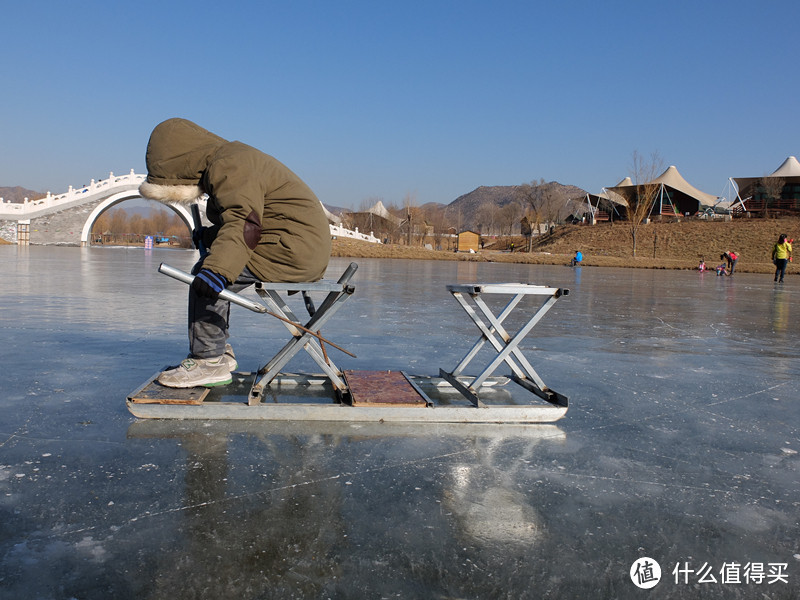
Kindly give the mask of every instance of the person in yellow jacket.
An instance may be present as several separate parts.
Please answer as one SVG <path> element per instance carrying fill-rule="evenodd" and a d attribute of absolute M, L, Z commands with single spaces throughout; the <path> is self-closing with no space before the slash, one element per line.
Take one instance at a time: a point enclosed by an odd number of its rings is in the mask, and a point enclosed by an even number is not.
<path fill-rule="evenodd" d="M 776 267 L 774 279 L 775 282 L 783 283 L 786 269 L 788 263 L 792 257 L 792 245 L 785 234 L 781 234 L 779 237 L 778 242 L 773 245 L 772 254 L 772 259 Z"/>
<path fill-rule="evenodd" d="M 158 124 L 151 133 L 146 151 L 147 179 L 138 189 L 143 197 L 161 201 L 191 205 L 204 195 L 208 195 L 206 214 L 213 225 L 199 232 L 207 252 L 191 270 L 195 276 L 189 295 L 189 330 L 190 354 L 181 364 L 160 374 L 157 381 L 169 387 L 215 386 L 232 382 L 231 372 L 237 367 L 233 350 L 227 345 L 230 304 L 219 299 L 220 292 L 226 289 L 237 292 L 257 282 L 313 282 L 323 277 L 328 264 L 331 247 L 330 229 L 321 203 L 309 187 L 295 174 L 275 158 L 241 142 L 226 140 L 185 119 L 173 118 Z"/>

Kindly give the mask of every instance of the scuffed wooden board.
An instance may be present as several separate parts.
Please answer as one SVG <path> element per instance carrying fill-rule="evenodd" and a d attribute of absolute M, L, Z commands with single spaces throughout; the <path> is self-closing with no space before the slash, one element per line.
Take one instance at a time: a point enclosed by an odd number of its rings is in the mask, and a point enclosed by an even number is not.
<path fill-rule="evenodd" d="M 156 381 L 154 375 L 146 384 L 130 395 L 128 399 L 133 403 L 148 404 L 156 404 L 197 405 L 201 404 L 210 390 L 204 387 L 182 388 L 172 388 L 161 385 Z"/>
<path fill-rule="evenodd" d="M 400 371 L 345 371 L 344 375 L 351 395 L 353 406 L 403 406 L 426 407 L 426 401 L 417 391 Z"/>

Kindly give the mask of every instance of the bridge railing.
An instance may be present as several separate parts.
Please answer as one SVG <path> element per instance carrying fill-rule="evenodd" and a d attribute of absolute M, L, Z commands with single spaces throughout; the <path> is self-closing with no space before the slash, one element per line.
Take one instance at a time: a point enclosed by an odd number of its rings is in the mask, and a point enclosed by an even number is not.
<path fill-rule="evenodd" d="M 107 179 L 96 181 L 92 180 L 90 184 L 76 189 L 70 186 L 67 192 L 55 196 L 48 191 L 44 198 L 33 200 L 25 199 L 22 203 L 6 202 L 0 197 L 0 216 L 22 216 L 50 208 L 56 208 L 60 206 L 69 204 L 87 194 L 91 195 L 103 192 L 114 187 L 128 185 L 140 185 L 144 180 L 146 175 L 136 174 L 132 168 L 129 174 L 116 176 L 111 171 Z"/>
<path fill-rule="evenodd" d="M 332 236 L 337 237 L 344 237 L 366 241 L 372 243 L 381 243 L 381 241 L 371 233 L 369 234 L 365 234 L 358 231 L 358 228 L 351 230 L 345 228 L 340 225 L 336 225 L 330 224 L 330 231 Z"/>
<path fill-rule="evenodd" d="M 53 196 L 49 191 L 44 198 L 33 200 L 25 199 L 22 203 L 6 202 L 0 197 L 0 219 L 17 220 L 36 217 L 40 213 L 50 209 L 71 208 L 80 202 L 84 198 L 88 201 L 90 197 L 101 193 L 111 196 L 114 188 L 134 186 L 138 187 L 147 177 L 142 174 L 136 174 L 132 168 L 130 173 L 116 177 L 112 171 L 107 179 L 97 181 L 93 180 L 89 185 L 76 188 L 70 186 L 67 192 Z M 372 233 L 368 234 L 344 228 L 341 223 L 338 225 L 330 224 L 330 231 L 332 236 L 356 239 L 373 243 L 382 243 Z M 327 210 L 326 215 L 332 216 Z"/>

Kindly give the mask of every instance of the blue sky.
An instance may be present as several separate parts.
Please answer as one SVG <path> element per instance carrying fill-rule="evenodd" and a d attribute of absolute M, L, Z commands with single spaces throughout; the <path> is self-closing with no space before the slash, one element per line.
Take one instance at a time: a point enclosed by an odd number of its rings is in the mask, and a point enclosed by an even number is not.
<path fill-rule="evenodd" d="M 168 117 L 185 117 L 226 138 L 241 140 L 278 158 L 303 177 L 325 204 L 356 208 L 371 198 L 399 204 L 409 195 L 418 203 L 449 202 L 481 185 L 513 185 L 544 178 L 598 192 L 630 174 L 632 153 L 659 153 L 666 166 L 674 164 L 689 182 L 706 192 L 721 196 L 730 176 L 760 176 L 774 171 L 788 155 L 800 155 L 800 86 L 795 68 L 800 5 L 796 1 L 550 2 L 397 1 L 171 2 L 39 2 L 34 0 L 3 4 L 3 50 L 0 56 L 0 184 L 56 193 L 114 173 L 145 172 L 144 151 L 152 127 Z"/>

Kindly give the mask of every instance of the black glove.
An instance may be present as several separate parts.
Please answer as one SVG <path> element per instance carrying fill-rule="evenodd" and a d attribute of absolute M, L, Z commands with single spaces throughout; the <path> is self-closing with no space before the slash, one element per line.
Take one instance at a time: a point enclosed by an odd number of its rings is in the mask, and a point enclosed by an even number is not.
<path fill-rule="evenodd" d="M 192 232 L 192 237 L 193 243 L 195 248 L 199 250 L 204 251 L 205 247 L 205 243 L 204 238 L 207 227 L 203 226 L 198 227 L 200 228 L 195 228 Z"/>
<path fill-rule="evenodd" d="M 203 267 L 195 277 L 192 282 L 191 286 L 195 293 L 199 296 L 205 297 L 215 301 L 219 299 L 219 294 L 227 287 L 228 283 L 226 278 Z"/>

